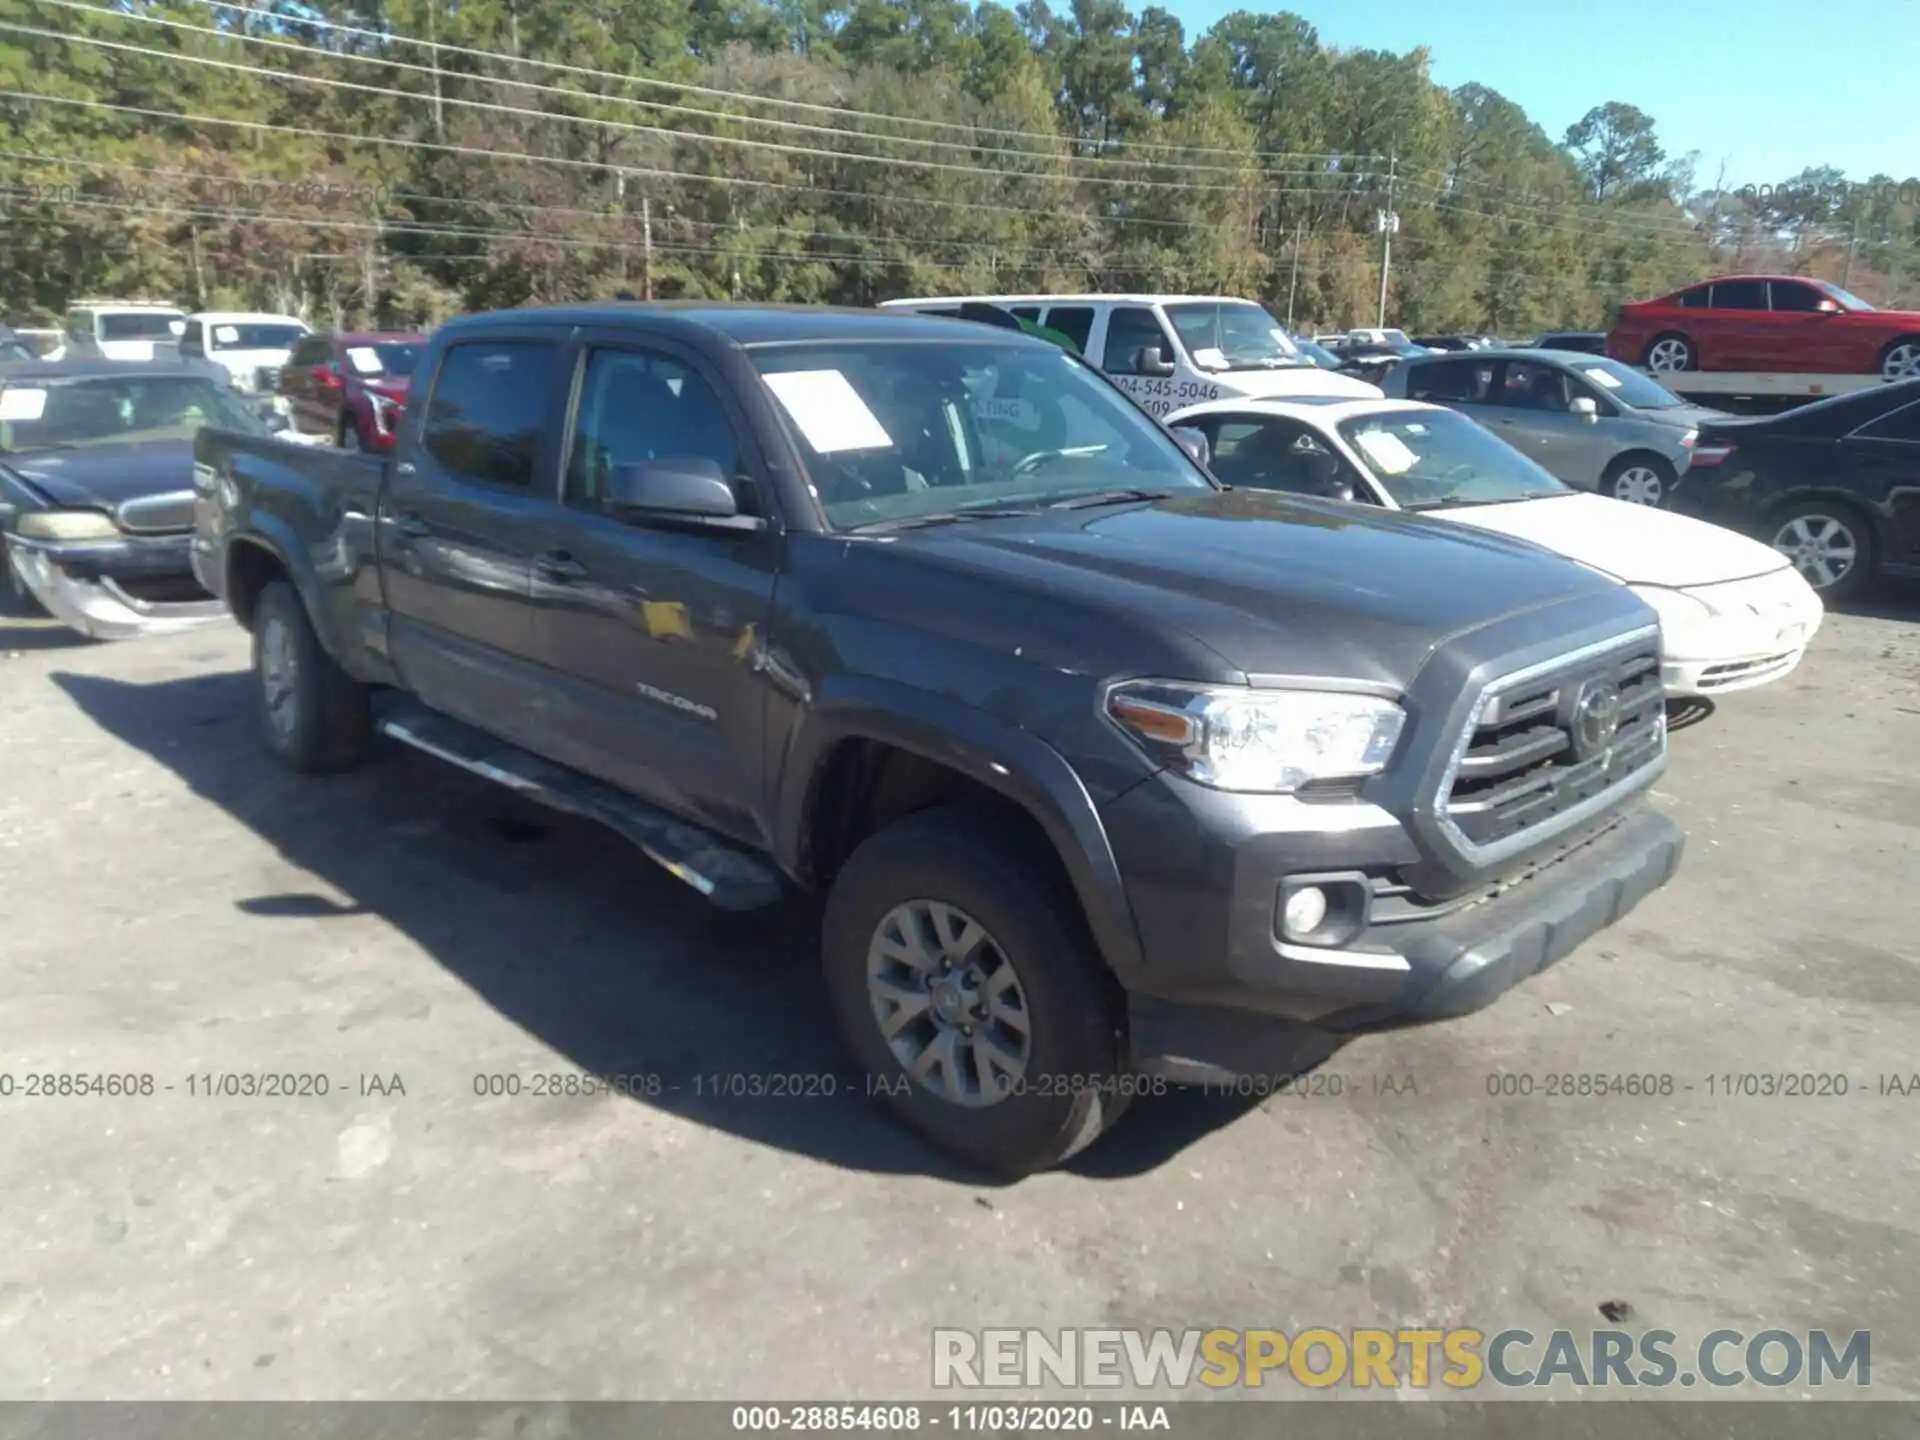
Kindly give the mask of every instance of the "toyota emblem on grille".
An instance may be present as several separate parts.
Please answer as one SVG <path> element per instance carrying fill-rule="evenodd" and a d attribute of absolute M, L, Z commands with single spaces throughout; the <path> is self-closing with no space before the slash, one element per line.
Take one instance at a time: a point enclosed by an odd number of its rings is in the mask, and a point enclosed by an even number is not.
<path fill-rule="evenodd" d="M 1572 716 L 1571 733 L 1577 759 L 1586 760 L 1605 751 L 1613 740 L 1619 727 L 1623 696 L 1612 679 L 1596 678 L 1583 685 L 1578 695 Z"/>

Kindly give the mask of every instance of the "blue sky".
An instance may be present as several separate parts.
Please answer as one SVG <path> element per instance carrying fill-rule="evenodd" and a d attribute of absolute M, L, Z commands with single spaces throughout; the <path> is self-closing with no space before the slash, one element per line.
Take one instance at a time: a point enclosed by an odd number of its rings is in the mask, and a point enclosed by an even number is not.
<path fill-rule="evenodd" d="M 1654 117 L 1661 142 L 1671 156 L 1700 150 L 1697 184 L 1712 185 L 1724 160 L 1729 187 L 1783 180 L 1806 166 L 1833 163 L 1857 181 L 1880 171 L 1901 179 L 1920 173 L 1920 113 L 1913 98 L 1920 79 L 1920 0 L 1596 0 L 1287 0 L 1271 5 L 1230 0 L 1164 0 L 1194 35 L 1234 9 L 1289 10 L 1313 22 L 1325 43 L 1343 48 L 1431 49 L 1435 82 L 1451 87 L 1477 80 L 1520 104 L 1556 141 L 1589 107 L 1612 99 L 1634 104 Z"/>

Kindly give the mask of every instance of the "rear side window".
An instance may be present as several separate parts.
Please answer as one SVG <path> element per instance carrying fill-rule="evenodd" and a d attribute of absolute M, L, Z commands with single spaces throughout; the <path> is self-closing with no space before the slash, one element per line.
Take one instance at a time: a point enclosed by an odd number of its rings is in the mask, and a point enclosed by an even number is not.
<path fill-rule="evenodd" d="M 1859 429 L 1856 433 L 1863 438 L 1899 441 L 1920 444 L 1920 402 L 1915 402 L 1882 416 Z"/>
<path fill-rule="evenodd" d="M 189 356 L 202 356 L 204 347 L 202 321 L 189 320 L 180 343 L 181 354 Z"/>
<path fill-rule="evenodd" d="M 542 426 L 558 367 L 558 346 L 540 341 L 469 342 L 451 347 L 443 357 L 425 418 L 422 440 L 425 451 L 455 477 L 480 483 L 523 489 L 532 487 Z"/>
<path fill-rule="evenodd" d="M 1492 365 L 1469 361 L 1417 364 L 1408 368 L 1406 383 L 1408 398 L 1422 401 L 1485 403 L 1493 372 Z"/>
<path fill-rule="evenodd" d="M 1138 363 L 1140 350 L 1149 347 L 1159 348 L 1163 359 L 1172 360 L 1174 351 L 1153 311 L 1144 307 L 1115 307 L 1111 313 L 1102 358 L 1102 368 L 1110 374 L 1131 375 L 1140 373 Z"/>
<path fill-rule="evenodd" d="M 1711 286 L 1696 286 L 1682 293 L 1679 298 L 1678 304 L 1683 308 L 1696 309 L 1709 307 Z"/>
<path fill-rule="evenodd" d="M 1049 310 L 1044 323 L 1047 327 L 1058 331 L 1070 338 L 1079 352 L 1084 355 L 1089 341 L 1095 312 L 1091 306 L 1056 306 Z M 1031 318 L 1015 311 L 1020 318 Z"/>
<path fill-rule="evenodd" d="M 1715 282 L 1712 287 L 1712 308 L 1723 310 L 1742 310 L 1763 311 L 1768 308 L 1765 290 L 1765 282 L 1756 280 Z"/>

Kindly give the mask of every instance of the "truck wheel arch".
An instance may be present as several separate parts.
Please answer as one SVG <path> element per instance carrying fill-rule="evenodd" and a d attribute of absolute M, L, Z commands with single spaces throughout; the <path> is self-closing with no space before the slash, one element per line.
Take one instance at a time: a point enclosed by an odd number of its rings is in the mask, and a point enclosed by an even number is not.
<path fill-rule="evenodd" d="M 225 566 L 225 596 L 230 610 L 243 628 L 251 629 L 255 605 L 261 592 L 276 580 L 293 578 L 291 570 L 277 550 L 263 541 L 251 536 L 235 537 L 228 545 Z"/>
<path fill-rule="evenodd" d="M 881 818 L 898 818 L 928 804 L 983 790 L 1030 819 L 1058 862 L 1103 956 L 1122 975 L 1143 964 L 1139 936 L 1105 829 L 1091 796 L 1064 757 L 1038 738 L 958 701 L 890 682 L 865 680 L 829 682 L 801 720 L 780 771 L 775 855 L 781 867 L 810 885 L 827 879 L 835 861 L 831 808 L 850 785 L 870 783 L 860 772 L 875 760 L 896 754 L 907 760 L 905 782 L 878 776 L 879 790 L 861 792 L 881 807 Z M 887 792 L 890 782 L 912 793 Z"/>

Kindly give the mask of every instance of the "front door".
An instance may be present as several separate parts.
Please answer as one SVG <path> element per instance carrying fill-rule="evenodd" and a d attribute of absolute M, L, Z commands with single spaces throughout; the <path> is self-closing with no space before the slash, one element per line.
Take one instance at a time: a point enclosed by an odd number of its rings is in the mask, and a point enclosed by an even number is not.
<path fill-rule="evenodd" d="M 426 404 L 408 416 L 379 518 L 379 542 L 388 611 L 390 654 L 407 688 L 430 706 L 521 744 L 539 748 L 534 624 L 531 609 L 531 561 L 548 514 L 565 393 L 562 340 L 532 328 L 453 345 L 441 357 Z"/>
<path fill-rule="evenodd" d="M 1483 420 L 1500 437 L 1567 484 L 1592 489 L 1598 482 L 1598 470 L 1593 460 L 1595 434 L 1594 423 L 1571 413 L 1571 379 L 1561 367 L 1536 361 L 1504 361 L 1493 397 L 1496 403 L 1474 418 Z"/>
<path fill-rule="evenodd" d="M 1151 307 L 1140 305 L 1114 305 L 1106 312 L 1103 337 L 1098 338 L 1100 367 L 1149 414 L 1162 418 L 1183 403 L 1177 399 L 1181 376 L 1178 368 L 1170 375 L 1144 374 L 1141 362 L 1145 349 L 1157 349 L 1162 359 L 1180 366 L 1182 354 Z M 1189 368 L 1186 378 L 1189 384 L 1198 377 Z"/>
<path fill-rule="evenodd" d="M 779 554 L 779 519 L 743 421 L 694 357 L 671 343 L 627 334 L 588 336 L 577 362 L 575 417 L 565 464 L 562 500 L 549 517 L 546 543 L 532 568 L 538 643 L 558 682 L 548 700 L 554 729 L 568 750 L 556 757 L 721 832 L 756 845 L 770 845 L 763 794 L 764 655 Z M 621 516 L 605 507 L 606 484 L 617 466 L 690 457 L 713 460 L 732 478 L 742 511 L 766 521 L 760 529 L 719 529 L 682 521 Z"/>

